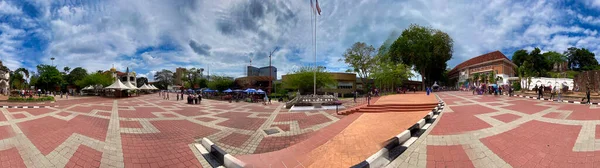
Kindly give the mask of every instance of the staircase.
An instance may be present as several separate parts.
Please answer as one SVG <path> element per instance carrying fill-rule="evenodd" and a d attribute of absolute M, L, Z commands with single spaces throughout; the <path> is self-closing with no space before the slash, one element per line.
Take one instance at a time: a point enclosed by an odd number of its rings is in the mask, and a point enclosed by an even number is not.
<path fill-rule="evenodd" d="M 356 112 L 367 113 L 373 113 L 394 112 L 407 112 L 426 111 L 430 111 L 435 108 L 438 104 L 436 103 L 417 103 L 413 104 L 383 104 L 373 105 L 375 104 L 362 106 L 360 107 L 352 108 L 342 112 L 342 114 L 346 115 L 351 114 Z"/>

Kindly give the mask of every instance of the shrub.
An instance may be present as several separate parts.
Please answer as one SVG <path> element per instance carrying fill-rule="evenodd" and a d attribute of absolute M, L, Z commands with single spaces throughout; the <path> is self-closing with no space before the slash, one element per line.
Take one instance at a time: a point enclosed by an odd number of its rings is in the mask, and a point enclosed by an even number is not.
<path fill-rule="evenodd" d="M 35 98 L 31 97 L 24 98 L 20 97 L 10 97 L 9 96 L 8 101 L 15 102 L 34 102 L 49 101 L 53 101 L 55 100 L 54 97 L 50 96 L 46 96 L 46 97 Z"/>

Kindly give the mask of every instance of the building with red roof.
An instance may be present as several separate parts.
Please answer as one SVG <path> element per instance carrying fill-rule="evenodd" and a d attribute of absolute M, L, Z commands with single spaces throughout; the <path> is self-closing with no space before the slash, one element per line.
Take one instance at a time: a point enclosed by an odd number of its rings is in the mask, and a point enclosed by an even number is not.
<path fill-rule="evenodd" d="M 450 81 L 457 81 L 457 87 L 459 83 L 466 83 L 462 86 L 468 85 L 468 80 L 472 74 L 479 73 L 487 73 L 494 72 L 498 76 L 502 77 L 502 81 L 498 81 L 498 84 L 508 84 L 509 77 L 513 77 L 516 75 L 515 70 L 518 67 L 500 51 L 496 51 L 488 53 L 470 59 L 455 66 L 448 74 Z"/>

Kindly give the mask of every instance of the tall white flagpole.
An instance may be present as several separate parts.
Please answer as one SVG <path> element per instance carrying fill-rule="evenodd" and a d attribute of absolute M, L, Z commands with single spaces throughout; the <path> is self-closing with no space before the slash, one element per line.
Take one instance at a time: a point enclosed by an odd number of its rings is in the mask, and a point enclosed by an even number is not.
<path fill-rule="evenodd" d="M 314 80 L 313 82 L 314 90 L 313 95 L 317 96 L 316 95 L 316 71 L 318 70 L 317 63 L 316 55 L 317 45 L 317 36 L 316 32 L 317 16 L 315 12 L 314 8 L 311 9 L 314 9 L 310 12 L 313 14 L 314 18 L 314 26 L 313 28 L 314 34 L 313 38 L 314 42 L 314 72 L 313 76 Z"/>

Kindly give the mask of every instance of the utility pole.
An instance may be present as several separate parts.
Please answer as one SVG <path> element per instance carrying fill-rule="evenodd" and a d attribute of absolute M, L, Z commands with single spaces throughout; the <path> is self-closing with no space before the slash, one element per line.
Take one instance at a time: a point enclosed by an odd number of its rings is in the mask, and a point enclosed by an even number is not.
<path fill-rule="evenodd" d="M 52 66 L 54 66 L 53 61 L 56 59 L 53 57 L 49 58 L 52 60 Z"/>

